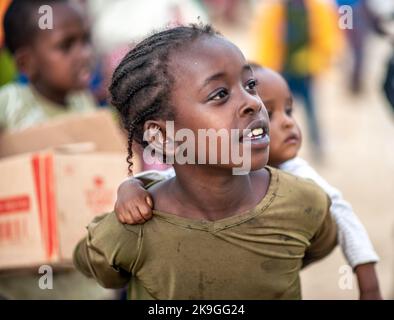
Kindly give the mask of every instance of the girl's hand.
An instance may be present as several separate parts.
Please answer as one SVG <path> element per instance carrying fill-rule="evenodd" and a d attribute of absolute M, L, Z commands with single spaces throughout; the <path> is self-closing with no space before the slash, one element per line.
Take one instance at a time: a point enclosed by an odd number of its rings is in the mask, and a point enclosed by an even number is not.
<path fill-rule="evenodd" d="M 132 224 L 140 224 L 144 223 L 152 217 L 152 213 L 153 203 L 152 199 L 149 193 L 143 187 L 143 183 L 139 180 L 134 178 L 130 178 L 122 183 L 119 187 L 117 193 L 117 198 L 114 210 L 119 221 L 123 223 Z"/>

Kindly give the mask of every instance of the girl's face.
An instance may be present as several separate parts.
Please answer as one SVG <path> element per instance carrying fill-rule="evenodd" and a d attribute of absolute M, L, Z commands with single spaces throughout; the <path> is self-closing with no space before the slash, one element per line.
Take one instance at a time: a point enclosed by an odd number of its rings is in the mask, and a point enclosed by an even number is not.
<path fill-rule="evenodd" d="M 198 39 L 186 47 L 172 54 L 170 59 L 169 68 L 175 80 L 171 96 L 171 100 L 175 115 L 174 122 L 175 131 L 185 128 L 192 130 L 197 141 L 199 129 L 214 129 L 217 133 L 221 128 L 230 134 L 232 129 L 239 129 L 239 133 L 229 147 L 218 140 L 217 147 L 204 148 L 206 164 L 226 169 L 238 167 L 230 156 L 228 165 L 223 160 L 222 149 L 228 150 L 232 148 L 236 149 L 237 154 L 242 155 L 243 144 L 251 144 L 250 170 L 256 170 L 262 168 L 268 161 L 269 142 L 268 135 L 268 114 L 255 89 L 256 83 L 253 73 L 239 49 L 233 44 L 218 36 L 207 36 Z M 247 137 L 243 137 L 243 129 L 258 129 L 253 133 L 264 132 L 259 136 L 253 137 L 253 141 Z M 208 162 L 209 156 L 217 156 L 217 164 Z M 196 143 L 196 160 L 198 160 L 199 152 Z"/>
<path fill-rule="evenodd" d="M 269 165 L 277 167 L 282 163 L 295 157 L 300 149 L 302 139 L 301 132 L 295 120 L 292 115 L 293 109 L 293 102 L 291 93 L 286 82 L 280 74 L 268 69 L 255 68 L 254 72 L 258 82 L 257 91 L 267 109 L 270 121 L 270 144 Z"/>

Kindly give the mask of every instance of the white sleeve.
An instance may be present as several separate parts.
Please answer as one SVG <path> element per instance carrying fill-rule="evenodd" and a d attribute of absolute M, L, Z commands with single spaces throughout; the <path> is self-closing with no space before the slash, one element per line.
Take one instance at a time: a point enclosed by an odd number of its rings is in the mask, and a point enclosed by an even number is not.
<path fill-rule="evenodd" d="M 146 177 L 150 179 L 151 180 L 166 180 L 175 177 L 175 171 L 172 166 L 171 168 L 164 170 L 148 170 L 140 172 L 134 175 L 133 178 L 137 178 Z"/>
<path fill-rule="evenodd" d="M 332 203 L 330 209 L 331 214 L 336 222 L 338 229 L 338 240 L 346 259 L 353 269 L 358 265 L 377 262 L 379 259 L 375 251 L 367 233 L 364 227 L 354 212 L 350 204 L 344 200 L 340 191 L 330 185 L 305 161 L 299 158 L 294 158 L 282 164 L 279 168 L 294 175 L 315 181 L 330 197 Z"/>

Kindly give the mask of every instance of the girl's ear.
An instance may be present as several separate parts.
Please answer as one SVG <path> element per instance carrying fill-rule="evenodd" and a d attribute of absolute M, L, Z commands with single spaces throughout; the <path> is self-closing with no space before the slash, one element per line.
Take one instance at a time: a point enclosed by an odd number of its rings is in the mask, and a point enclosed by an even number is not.
<path fill-rule="evenodd" d="M 166 122 L 162 120 L 149 120 L 144 123 L 144 128 L 143 140 L 148 143 L 148 145 L 158 153 L 166 157 L 174 156 L 175 150 L 176 145 L 173 136 L 167 132 Z"/>
<path fill-rule="evenodd" d="M 16 64 L 19 71 L 20 72 L 24 74 L 29 80 L 30 81 L 35 77 L 37 68 L 37 64 L 34 60 L 34 57 L 31 51 L 28 47 L 24 47 L 17 50 L 14 55 Z"/>

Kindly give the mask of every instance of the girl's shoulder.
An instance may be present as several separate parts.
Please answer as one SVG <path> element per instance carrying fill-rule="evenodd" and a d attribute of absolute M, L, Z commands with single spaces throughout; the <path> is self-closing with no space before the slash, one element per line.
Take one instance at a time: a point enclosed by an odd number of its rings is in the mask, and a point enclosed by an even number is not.
<path fill-rule="evenodd" d="M 269 169 L 276 174 L 271 176 L 275 176 L 277 185 L 277 194 L 283 196 L 283 201 L 294 203 L 294 205 L 301 203 L 307 203 L 310 207 L 315 208 L 327 210 L 325 209 L 330 206 L 331 202 L 329 197 L 327 194 L 317 183 L 310 179 L 303 178 L 281 170 L 279 169 L 271 168 Z"/>
<path fill-rule="evenodd" d="M 106 239 L 105 241 L 106 245 L 114 245 L 119 244 L 130 241 L 130 238 L 134 238 L 137 239 L 140 235 L 141 225 L 130 225 L 121 223 L 116 216 L 115 212 L 111 212 L 95 217 L 92 221 L 87 227 L 90 237 L 96 239 Z M 115 238 L 114 235 L 118 235 Z"/>
<path fill-rule="evenodd" d="M 266 179 L 268 171 L 269 175 L 269 188 L 278 190 L 279 194 L 285 193 L 288 197 L 292 194 L 297 195 L 297 196 L 302 195 L 305 197 L 313 197 L 317 195 L 321 196 L 326 197 L 326 194 L 322 188 L 312 180 L 307 178 L 301 177 L 292 173 L 276 168 L 269 166 L 265 166 L 263 169 L 253 172 L 253 175 L 259 180 Z"/>
<path fill-rule="evenodd" d="M 173 182 L 175 177 L 160 181 L 154 184 L 149 188 L 149 192 L 153 199 L 155 210 L 165 212 L 173 212 L 182 211 L 181 208 L 177 208 L 176 205 L 177 202 L 172 197 Z"/>

